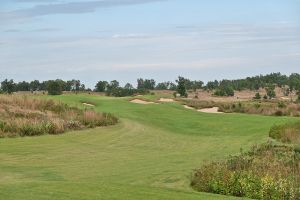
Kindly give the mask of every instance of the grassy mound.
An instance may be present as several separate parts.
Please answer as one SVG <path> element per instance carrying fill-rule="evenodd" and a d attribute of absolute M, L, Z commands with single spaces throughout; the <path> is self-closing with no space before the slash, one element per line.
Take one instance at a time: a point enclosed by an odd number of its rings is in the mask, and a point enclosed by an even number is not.
<path fill-rule="evenodd" d="M 66 132 L 68 130 L 76 130 L 86 128 L 90 128 L 98 126 L 104 126 L 116 124 L 118 119 L 109 114 L 96 112 L 92 110 L 84 110 L 51 100 L 42 100 L 30 98 L 23 96 L 22 97 L 16 96 L 0 96 L 0 137 L 29 136 L 33 136 L 47 134 L 58 134 Z"/>
<path fill-rule="evenodd" d="M 191 186 L 198 191 L 205 192 L 242 197 L 246 197 L 256 199 L 299 199 L 300 195 L 300 154 L 294 151 L 293 147 L 282 146 L 278 146 L 270 144 L 266 144 L 259 146 L 255 146 L 248 152 L 244 153 L 240 153 L 240 155 L 230 157 L 227 161 L 213 162 L 207 164 L 196 170 L 192 177 Z"/>

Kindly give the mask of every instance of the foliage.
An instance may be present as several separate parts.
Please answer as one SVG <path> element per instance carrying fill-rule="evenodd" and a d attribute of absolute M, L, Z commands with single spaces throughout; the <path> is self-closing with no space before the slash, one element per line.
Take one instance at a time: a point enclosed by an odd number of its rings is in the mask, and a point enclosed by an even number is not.
<path fill-rule="evenodd" d="M 5 79 L 2 83 L 1 81 L 1 88 L 3 92 L 10 94 L 15 91 L 15 84 L 13 80 L 12 79 L 10 80 Z"/>
<path fill-rule="evenodd" d="M 159 82 L 155 88 L 157 90 L 176 90 L 177 87 L 176 84 L 175 84 L 171 82 L 161 82 L 160 84 Z"/>
<path fill-rule="evenodd" d="M 137 89 L 144 90 L 153 90 L 155 87 L 156 83 L 154 79 L 144 79 L 140 78 L 138 79 L 137 80 Z"/>
<path fill-rule="evenodd" d="M 295 200 L 299 198 L 300 194 L 300 170 L 298 166 L 300 165 L 300 154 L 294 151 L 293 147 L 277 146 L 269 143 L 258 146 L 253 146 L 249 152 L 241 153 L 236 156 L 232 156 L 225 161 L 213 162 L 206 164 L 194 172 L 191 182 L 191 186 L 195 189 L 202 192 L 206 192 L 243 197 L 266 200 L 273 199 L 286 199 Z"/>
<path fill-rule="evenodd" d="M 47 82 L 47 90 L 49 95 L 58 95 L 62 94 L 62 87 L 61 83 L 57 80 L 51 80 Z"/>
<path fill-rule="evenodd" d="M 253 98 L 253 99 L 258 100 L 262 99 L 261 98 L 261 97 L 260 93 L 257 92 Z"/>
<path fill-rule="evenodd" d="M 188 95 L 186 89 L 186 79 L 183 77 L 179 76 L 178 79 L 177 81 L 176 79 L 177 85 L 178 83 L 177 87 L 177 91 L 180 95 L 182 97 L 187 97 Z"/>
<path fill-rule="evenodd" d="M 276 94 L 274 88 L 275 90 L 275 86 L 273 85 L 271 85 L 265 88 L 266 92 L 266 95 L 270 98 L 268 99 L 272 99 L 276 97 Z"/>
<path fill-rule="evenodd" d="M 249 77 L 242 79 L 233 80 L 209 81 L 204 88 L 208 90 L 213 90 L 220 89 L 221 86 L 225 81 L 228 88 L 229 87 L 235 90 L 239 91 L 247 89 L 252 90 L 257 90 L 260 88 L 264 88 L 270 85 L 275 85 L 279 87 L 284 87 L 282 86 L 288 85 L 291 91 L 295 90 L 300 83 L 300 74 L 294 73 L 289 76 L 283 75 L 280 73 L 271 73 L 271 74 Z"/>
<path fill-rule="evenodd" d="M 105 92 L 107 88 L 108 82 L 106 81 L 98 81 L 95 87 L 95 91 L 98 92 Z"/>

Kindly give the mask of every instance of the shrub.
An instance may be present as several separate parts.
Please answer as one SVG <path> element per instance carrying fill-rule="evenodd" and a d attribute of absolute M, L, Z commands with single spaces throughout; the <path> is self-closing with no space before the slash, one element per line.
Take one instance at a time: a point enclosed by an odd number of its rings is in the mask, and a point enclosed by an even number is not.
<path fill-rule="evenodd" d="M 253 99 L 260 100 L 261 98 L 261 97 L 260 93 L 257 92 L 253 98 Z"/>
<path fill-rule="evenodd" d="M 285 108 L 286 106 L 284 102 L 280 101 L 278 103 L 278 108 Z"/>
<path fill-rule="evenodd" d="M 300 155 L 291 147 L 273 145 L 269 143 L 258 146 L 254 146 L 250 151 L 234 156 L 229 157 L 226 161 L 212 162 L 204 165 L 200 168 L 194 171 L 191 181 L 191 186 L 195 189 L 202 192 L 206 192 L 243 197 L 266 200 L 273 199 L 299 199 L 300 193 L 299 189 L 300 185 L 300 171 L 299 167 L 300 161 Z"/>

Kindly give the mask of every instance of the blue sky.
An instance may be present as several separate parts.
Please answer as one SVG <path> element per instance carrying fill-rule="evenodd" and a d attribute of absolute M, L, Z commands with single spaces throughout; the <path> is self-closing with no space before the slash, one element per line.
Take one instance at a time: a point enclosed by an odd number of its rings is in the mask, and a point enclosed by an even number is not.
<path fill-rule="evenodd" d="M 154 78 L 159 81 L 174 80 L 179 75 L 205 81 L 226 78 L 236 78 L 279 71 L 283 73 L 300 72 L 300 0 L 97 0 L 1 0 L 0 5 L 0 79 L 12 78 L 17 81 L 37 79 L 41 80 L 61 78 L 66 79 L 78 78 L 91 88 L 97 80 L 107 80 L 118 79 L 123 85 L 127 82 L 135 83 L 137 77 Z"/>

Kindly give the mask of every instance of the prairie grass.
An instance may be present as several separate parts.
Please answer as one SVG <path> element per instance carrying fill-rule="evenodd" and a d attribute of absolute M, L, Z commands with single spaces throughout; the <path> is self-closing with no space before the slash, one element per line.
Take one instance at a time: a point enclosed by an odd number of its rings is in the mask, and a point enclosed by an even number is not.
<path fill-rule="evenodd" d="M 86 128 L 91 128 L 99 126 L 104 126 L 116 124 L 118 119 L 109 114 L 96 112 L 93 110 L 82 110 L 76 107 L 71 107 L 66 104 L 50 100 L 46 100 L 29 98 L 26 96 L 2 95 L 0 98 L 0 137 L 30 136 L 34 136 L 48 134 L 60 134 L 70 130 L 76 130 Z"/>
<path fill-rule="evenodd" d="M 290 143 L 298 145 L 300 145 L 300 123 L 299 121 L 297 122 L 292 122 L 284 124 L 279 125 L 275 125 L 271 127 L 269 134 L 270 137 L 275 139 L 284 143 Z"/>
<path fill-rule="evenodd" d="M 299 117 L 300 115 L 300 104 L 295 103 L 291 102 L 275 101 L 277 100 L 271 101 L 273 100 L 259 101 L 251 101 L 229 102 L 222 102 L 206 101 L 186 99 L 182 99 L 182 103 L 187 105 L 188 106 L 198 109 L 215 107 L 219 107 L 219 111 L 221 112 L 230 113 L 240 113 L 255 114 L 259 114 L 269 116 L 288 116 Z"/>

